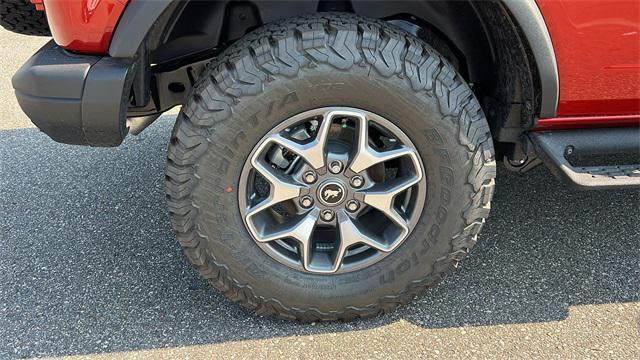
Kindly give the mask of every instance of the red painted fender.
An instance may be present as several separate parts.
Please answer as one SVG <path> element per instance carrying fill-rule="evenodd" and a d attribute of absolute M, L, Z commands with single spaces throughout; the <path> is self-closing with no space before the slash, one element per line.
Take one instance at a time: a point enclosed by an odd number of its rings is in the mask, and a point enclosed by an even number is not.
<path fill-rule="evenodd" d="M 610 116 L 610 126 L 618 126 L 622 115 L 640 115 L 640 0 L 583 0 L 579 1 L 565 0 L 536 0 L 542 13 L 550 33 L 557 59 L 560 84 L 560 95 L 556 117 L 574 116 L 573 123 L 580 121 L 575 117 L 583 117 L 585 126 L 592 122 L 600 127 L 606 119 L 595 116 Z"/>

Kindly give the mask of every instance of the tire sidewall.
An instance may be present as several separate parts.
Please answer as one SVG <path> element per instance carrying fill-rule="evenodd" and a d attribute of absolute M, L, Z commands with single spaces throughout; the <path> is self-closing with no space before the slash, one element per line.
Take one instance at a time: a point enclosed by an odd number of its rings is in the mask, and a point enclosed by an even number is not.
<path fill-rule="evenodd" d="M 407 285 L 432 273 L 438 260 L 450 253 L 452 239 L 465 225 L 460 213 L 473 196 L 473 189 L 466 184 L 472 166 L 469 153 L 458 141 L 459 130 L 456 122 L 441 113 L 438 100 L 425 92 L 413 92 L 407 79 L 395 76 L 387 78 L 378 75 L 371 68 L 356 66 L 348 71 L 340 71 L 328 65 L 319 64 L 314 67 L 301 69 L 295 78 L 278 77 L 264 84 L 264 91 L 256 96 L 245 97 L 233 105 L 232 115 L 217 125 L 208 138 L 209 146 L 196 167 L 196 175 L 199 180 L 191 195 L 193 205 L 199 209 L 196 227 L 201 235 L 206 238 L 206 251 L 211 260 L 226 267 L 234 282 L 243 286 L 250 286 L 260 297 L 278 299 L 293 308 L 316 308 L 323 312 L 343 309 L 347 306 L 363 307 L 386 295 L 396 294 L 406 289 Z M 398 126 L 411 140 L 417 149 L 423 162 L 427 183 L 427 197 L 422 214 L 413 231 L 398 249 L 374 265 L 349 273 L 333 275 L 322 275 L 307 273 L 290 268 L 274 260 L 259 247 L 245 228 L 238 206 L 238 187 L 243 166 L 252 150 L 264 135 L 287 118 L 308 110 L 329 106 L 354 107 L 378 114 Z"/>

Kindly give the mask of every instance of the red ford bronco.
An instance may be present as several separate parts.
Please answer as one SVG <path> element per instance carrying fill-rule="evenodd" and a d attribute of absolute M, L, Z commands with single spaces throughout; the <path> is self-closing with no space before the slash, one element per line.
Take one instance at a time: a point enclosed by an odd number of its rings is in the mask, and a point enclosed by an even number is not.
<path fill-rule="evenodd" d="M 524 173 L 541 163 L 569 184 L 584 189 L 640 187 L 640 164 L 616 162 L 619 154 L 638 154 L 640 147 L 640 2 L 636 0 L 611 1 L 529 0 L 459 1 L 309 1 L 41 0 L 0 0 L 0 22 L 6 29 L 25 34 L 54 36 L 12 78 L 18 102 L 35 125 L 57 142 L 95 146 L 118 146 L 128 134 L 137 135 L 168 109 L 181 105 L 168 149 L 166 172 L 166 194 L 173 228 L 189 260 L 210 284 L 234 301 L 258 313 L 305 321 L 352 319 L 387 312 L 419 295 L 454 270 L 472 247 L 489 213 L 496 175 L 496 160 L 502 160 L 508 170 Z"/>

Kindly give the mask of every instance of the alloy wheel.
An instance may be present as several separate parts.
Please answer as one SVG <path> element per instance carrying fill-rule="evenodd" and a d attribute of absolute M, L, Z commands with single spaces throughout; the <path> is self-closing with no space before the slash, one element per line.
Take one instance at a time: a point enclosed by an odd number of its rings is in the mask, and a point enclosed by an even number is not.
<path fill-rule="evenodd" d="M 426 197 L 426 181 L 421 158 L 407 135 L 390 121 L 373 113 L 355 108 L 331 107 L 310 110 L 287 119 L 264 136 L 253 149 L 242 170 L 239 192 L 240 211 L 246 228 L 258 245 L 269 255 L 281 263 L 304 272 L 330 274 L 349 272 L 375 264 L 400 246 L 412 231 L 422 211 Z"/>

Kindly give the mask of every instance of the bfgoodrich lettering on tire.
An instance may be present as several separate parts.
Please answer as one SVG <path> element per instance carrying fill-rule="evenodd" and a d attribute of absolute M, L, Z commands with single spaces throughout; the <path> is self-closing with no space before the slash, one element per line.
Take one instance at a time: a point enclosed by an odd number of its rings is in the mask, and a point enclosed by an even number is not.
<path fill-rule="evenodd" d="M 166 188 L 173 227 L 188 258 L 210 284 L 234 301 L 258 313 L 303 321 L 350 319 L 388 312 L 434 285 L 454 269 L 472 247 L 489 211 L 495 176 L 492 142 L 487 122 L 473 93 L 452 67 L 426 43 L 383 22 L 342 14 L 322 14 L 291 19 L 256 30 L 227 49 L 202 75 L 178 117 L 168 152 Z"/>

